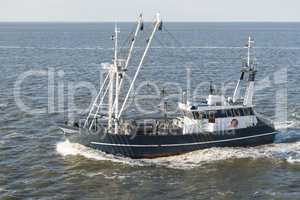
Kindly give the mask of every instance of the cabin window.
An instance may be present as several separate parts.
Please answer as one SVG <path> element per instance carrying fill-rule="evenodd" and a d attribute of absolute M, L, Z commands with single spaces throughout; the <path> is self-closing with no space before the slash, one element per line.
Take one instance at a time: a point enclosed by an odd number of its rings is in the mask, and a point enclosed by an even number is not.
<path fill-rule="evenodd" d="M 199 112 L 198 113 L 198 119 L 203 119 L 203 113 Z"/>
<path fill-rule="evenodd" d="M 201 114 L 198 112 L 193 112 L 194 119 L 200 119 L 201 118 Z"/>
<path fill-rule="evenodd" d="M 234 109 L 233 112 L 234 112 L 234 116 L 240 116 L 240 114 L 239 109 Z"/>
<path fill-rule="evenodd" d="M 227 115 L 226 110 L 217 110 L 217 111 L 215 115 L 216 118 L 223 118 L 227 117 Z"/>
<path fill-rule="evenodd" d="M 215 118 L 219 118 L 234 117 L 245 116 L 254 115 L 254 113 L 252 109 L 253 108 L 237 108 L 235 109 L 219 110 L 218 110 L 215 112 L 214 113 Z M 209 116 L 203 116 L 203 118 L 208 118 Z M 204 113 L 202 114 L 204 115 Z"/>
<path fill-rule="evenodd" d="M 211 123 L 215 123 L 215 113 L 213 112 L 209 112 L 208 117 L 208 122 Z"/>
<path fill-rule="evenodd" d="M 245 116 L 245 111 L 244 113 L 245 109 L 241 108 L 239 110 L 240 116 Z"/>
<path fill-rule="evenodd" d="M 228 114 L 229 114 L 227 109 L 226 111 L 225 109 L 225 117 L 229 117 Z"/>
<path fill-rule="evenodd" d="M 250 115 L 249 108 L 245 108 L 244 110 L 243 108 L 244 114 L 244 116 L 249 116 Z"/>
<path fill-rule="evenodd" d="M 254 113 L 252 109 L 253 108 L 249 108 L 249 111 L 250 115 L 254 115 Z"/>
<path fill-rule="evenodd" d="M 232 109 L 228 109 L 230 110 L 226 110 L 226 116 L 229 117 L 233 117 L 233 113 Z"/>
<path fill-rule="evenodd" d="M 191 118 L 195 119 L 196 116 L 194 111 L 193 113 L 192 111 L 192 115 L 193 117 Z"/>
<path fill-rule="evenodd" d="M 193 119 L 194 117 L 192 112 L 188 112 L 187 115 L 189 118 Z"/>
<path fill-rule="evenodd" d="M 252 108 L 249 108 L 250 115 L 254 115 L 254 112 Z"/>
<path fill-rule="evenodd" d="M 205 112 L 203 113 L 202 114 L 202 118 L 207 119 L 208 119 L 208 114 L 209 113 Z"/>
<path fill-rule="evenodd" d="M 216 102 L 216 106 L 222 106 L 222 102 Z"/>

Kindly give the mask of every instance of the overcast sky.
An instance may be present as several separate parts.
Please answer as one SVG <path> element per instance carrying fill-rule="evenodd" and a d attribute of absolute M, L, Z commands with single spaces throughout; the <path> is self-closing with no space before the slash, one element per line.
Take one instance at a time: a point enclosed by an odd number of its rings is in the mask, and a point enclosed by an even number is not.
<path fill-rule="evenodd" d="M 117 0 L 29 0 L 0 0 L 0 21 L 131 21 L 135 20 L 137 13 L 142 11 L 146 19 L 151 20 L 158 10 L 165 21 L 300 21 L 300 0 L 209 0 Z"/>

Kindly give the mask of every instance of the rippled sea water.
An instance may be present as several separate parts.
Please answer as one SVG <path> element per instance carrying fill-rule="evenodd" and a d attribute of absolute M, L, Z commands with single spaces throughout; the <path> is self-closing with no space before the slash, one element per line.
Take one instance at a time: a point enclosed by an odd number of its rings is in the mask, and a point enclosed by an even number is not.
<path fill-rule="evenodd" d="M 255 96 L 256 110 L 274 120 L 279 133 L 274 144 L 250 148 L 213 148 L 178 156 L 148 160 L 134 160 L 111 156 L 65 140 L 56 125 L 81 113 L 88 107 L 94 94 L 82 86 L 88 84 L 99 89 L 100 69 L 100 62 L 109 62 L 112 58 L 112 42 L 110 38 L 114 27 L 112 23 L 85 24 L 75 23 L 69 24 L 41 23 L 0 23 L 0 199 L 231 199 L 300 199 L 300 105 L 299 101 L 300 47 L 300 24 L 296 23 L 165 23 L 166 30 L 157 35 L 138 82 L 147 80 L 172 93 L 179 92 L 166 83 L 176 84 L 186 89 L 187 66 L 191 71 L 191 91 L 197 91 L 202 95 L 207 94 L 208 82 L 213 81 L 217 86 L 228 85 L 228 92 L 232 92 L 233 84 L 239 77 L 241 59 L 245 54 L 244 46 L 249 34 L 255 39 L 256 55 L 258 62 L 257 90 Z M 137 94 L 132 107 L 140 105 L 147 110 L 153 110 L 157 104 L 139 98 Z M 126 46 L 125 38 L 127 33 L 133 30 L 133 23 L 120 23 L 122 46 Z M 142 39 L 138 41 L 131 68 L 137 65 L 137 58 L 146 42 Z M 141 36 L 147 36 L 152 25 L 147 23 L 146 30 Z M 146 85 L 139 94 L 147 93 L 152 89 Z M 78 86 L 77 90 L 72 94 L 72 86 Z M 20 93 L 15 89 L 20 81 Z M 177 99 L 170 98 L 171 105 Z M 20 101 L 24 103 L 27 109 L 20 105 Z M 74 98 L 74 104 L 70 103 L 70 98 Z M 22 80 L 22 76 L 32 74 Z M 38 114 L 35 109 L 42 109 Z M 134 115 L 136 111 L 130 110 Z"/>

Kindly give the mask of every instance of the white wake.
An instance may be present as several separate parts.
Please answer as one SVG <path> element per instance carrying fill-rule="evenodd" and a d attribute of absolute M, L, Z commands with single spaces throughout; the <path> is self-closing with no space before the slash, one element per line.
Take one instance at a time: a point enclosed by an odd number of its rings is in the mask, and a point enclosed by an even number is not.
<path fill-rule="evenodd" d="M 148 163 L 145 163 L 141 160 L 135 160 L 128 158 L 119 157 L 108 154 L 76 143 L 72 143 L 67 140 L 66 141 L 57 143 L 56 148 L 57 152 L 63 156 L 65 157 L 68 156 L 82 156 L 88 159 L 98 160 L 101 161 L 109 161 L 131 165 L 135 165 L 142 166 L 146 165 Z"/>
<path fill-rule="evenodd" d="M 286 162 L 293 164 L 300 164 L 300 141 L 292 143 L 285 143 L 266 145 L 257 147 L 245 148 L 213 148 L 201 150 L 181 155 L 175 156 L 152 159 L 138 159 L 140 160 L 112 156 L 90 148 L 77 144 L 71 143 L 67 141 L 57 144 L 57 152 L 64 156 L 77 155 L 84 156 L 85 158 L 102 161 L 108 161 L 131 165 L 142 166 L 150 166 L 155 165 L 179 169 L 188 169 L 198 167 L 210 163 L 218 161 L 234 159 L 258 159 L 263 158 L 270 159 L 274 159 Z"/>

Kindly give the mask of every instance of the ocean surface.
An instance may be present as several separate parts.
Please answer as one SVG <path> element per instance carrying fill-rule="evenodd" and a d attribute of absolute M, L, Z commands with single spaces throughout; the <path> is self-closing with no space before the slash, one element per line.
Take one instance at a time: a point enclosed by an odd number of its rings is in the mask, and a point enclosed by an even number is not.
<path fill-rule="evenodd" d="M 258 70 L 255 97 L 256 110 L 273 120 L 279 132 L 275 144 L 249 148 L 213 148 L 178 156 L 164 158 L 137 160 L 116 157 L 99 152 L 80 145 L 67 142 L 57 125 L 85 113 L 96 91 L 100 87 L 101 71 L 100 63 L 111 61 L 113 54 L 113 45 L 111 38 L 114 28 L 114 23 L 0 23 L 0 199 L 187 199 L 300 199 L 300 23 L 164 23 L 165 29 L 157 34 L 140 75 L 137 80 L 138 90 L 131 97 L 131 107 L 125 111 L 134 115 L 156 110 L 158 97 L 141 96 L 163 89 L 167 91 L 170 108 L 175 109 L 176 101 L 180 100 L 180 91 L 187 88 L 187 76 L 190 80 L 190 93 L 197 97 L 206 96 L 210 81 L 218 88 L 225 88 L 225 93 L 230 95 L 239 77 L 242 59 L 246 54 L 244 47 L 250 34 L 255 41 L 255 52 Z M 145 24 L 145 31 L 141 33 L 128 74 L 132 77 L 153 24 Z M 120 23 L 120 55 L 126 55 L 128 33 L 134 30 L 134 23 Z"/>

